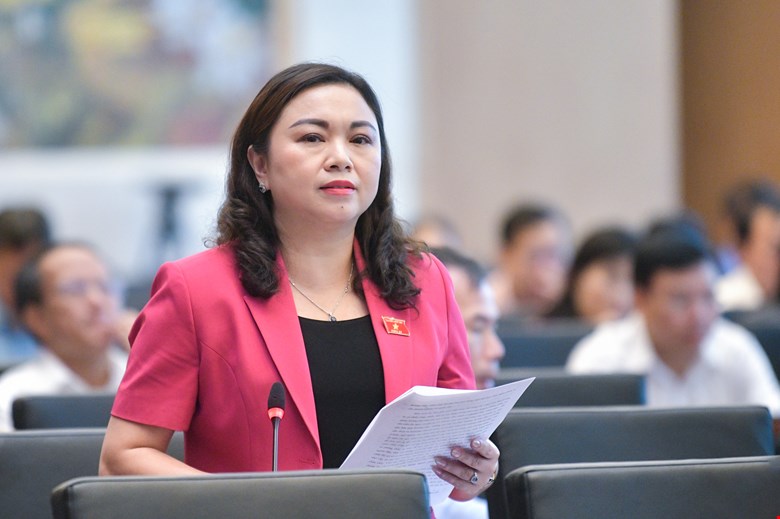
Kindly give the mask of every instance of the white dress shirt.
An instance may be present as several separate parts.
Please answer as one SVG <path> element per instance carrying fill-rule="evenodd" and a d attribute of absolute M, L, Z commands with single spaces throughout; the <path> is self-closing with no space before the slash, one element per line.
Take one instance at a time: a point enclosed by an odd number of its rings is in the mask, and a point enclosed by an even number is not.
<path fill-rule="evenodd" d="M 746 310 L 754 310 L 760 308 L 765 302 L 765 296 L 763 290 L 753 274 L 745 265 L 740 265 L 720 278 L 716 283 L 715 288 L 715 295 L 716 299 L 723 311 Z"/>
<path fill-rule="evenodd" d="M 15 399 L 23 396 L 44 395 L 70 395 L 112 393 L 116 392 L 123 376 L 128 355 L 117 348 L 112 348 L 109 352 L 110 367 L 111 371 L 108 382 L 104 386 L 96 388 L 89 385 L 75 373 L 68 368 L 58 357 L 45 348 L 41 348 L 40 352 L 35 358 L 9 369 L 0 376 L 0 432 L 13 431 L 12 404 Z"/>
<path fill-rule="evenodd" d="M 765 352 L 754 336 L 740 326 L 722 318 L 717 319 L 701 345 L 699 359 L 681 378 L 657 356 L 651 344 L 644 320 L 638 312 L 622 320 L 602 324 L 577 344 L 568 358 L 566 369 L 572 373 L 636 373 L 645 375 L 647 404 L 656 407 L 714 406 L 723 405 L 765 405 L 775 417 L 780 417 L 780 385 Z"/>
<path fill-rule="evenodd" d="M 480 497 L 476 497 L 467 501 L 456 501 L 448 498 L 441 502 L 432 506 L 436 519 L 488 519 L 488 511 L 487 502 Z"/>

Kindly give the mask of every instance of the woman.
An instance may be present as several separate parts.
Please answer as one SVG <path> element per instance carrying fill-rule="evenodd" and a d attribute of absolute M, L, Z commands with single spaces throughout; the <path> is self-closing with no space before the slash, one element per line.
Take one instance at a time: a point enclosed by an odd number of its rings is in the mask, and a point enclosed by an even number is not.
<path fill-rule="evenodd" d="M 568 277 L 566 292 L 560 303 L 549 313 L 547 317 L 581 319 L 593 325 L 623 317 L 629 313 L 633 307 L 633 255 L 636 244 L 636 237 L 627 230 L 617 227 L 610 227 L 597 230 L 588 236 L 577 249 Z"/>
<path fill-rule="evenodd" d="M 464 327 L 445 268 L 436 259 L 415 249 L 394 217 L 391 195 L 391 167 L 380 108 L 374 92 L 362 77 L 328 64 L 301 64 L 280 72 L 263 87 L 248 109 L 233 136 L 226 199 L 219 213 L 217 247 L 162 267 L 155 280 L 152 297 L 131 331 L 132 349 L 128 369 L 117 396 L 101 456 L 101 474 L 190 474 L 195 472 L 258 471 L 271 469 L 272 429 L 265 412 L 270 386 L 281 379 L 288 393 L 286 413 L 280 429 L 279 468 L 283 470 L 338 467 L 379 409 L 415 384 L 468 389 L 474 385 Z M 464 501 L 484 491 L 497 467 L 498 450 L 484 438 L 467 446 L 454 447 L 451 458 L 431 460 L 435 472 L 454 486 L 451 497 Z M 186 465 L 164 454 L 173 430 L 185 430 Z"/>

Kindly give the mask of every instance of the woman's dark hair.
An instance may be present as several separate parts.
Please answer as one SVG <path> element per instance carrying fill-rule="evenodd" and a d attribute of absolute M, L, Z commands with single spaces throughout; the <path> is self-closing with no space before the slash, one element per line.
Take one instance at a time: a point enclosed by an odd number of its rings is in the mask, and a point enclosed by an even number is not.
<path fill-rule="evenodd" d="M 627 256 L 633 260 L 634 254 L 637 244 L 637 237 L 629 230 L 619 227 L 608 227 L 595 231 L 583 240 L 577 249 L 573 262 L 568 274 L 566 291 L 563 298 L 548 315 L 548 317 L 578 317 L 574 302 L 574 288 L 582 272 L 590 265 L 596 262 Z"/>
<path fill-rule="evenodd" d="M 381 147 L 381 167 L 377 195 L 367 210 L 359 217 L 356 227 L 356 238 L 366 261 L 366 270 L 359 275 L 369 277 L 378 287 L 381 295 L 391 307 L 398 309 L 412 307 L 419 290 L 412 281 L 413 274 L 407 263 L 409 253 L 420 255 L 420 250 L 407 236 L 394 214 L 391 191 L 391 164 L 380 105 L 376 95 L 367 82 L 359 75 L 333 65 L 314 63 L 304 63 L 287 68 L 270 79 L 253 100 L 236 129 L 232 140 L 226 190 L 226 198 L 219 211 L 216 243 L 220 245 L 228 244 L 233 247 L 243 287 L 251 295 L 267 299 L 279 290 L 279 274 L 276 268 L 276 257 L 280 242 L 274 219 L 274 205 L 272 192 L 261 193 L 246 153 L 251 145 L 258 154 L 267 154 L 271 131 L 287 104 L 300 93 L 313 87 L 331 84 L 344 84 L 356 88 L 376 117 Z M 357 291 L 362 290 L 358 275 L 353 288 Z"/>
<path fill-rule="evenodd" d="M 631 232 L 618 226 L 598 230 L 589 235 L 581 244 L 576 252 L 571 269 L 570 277 L 576 279 L 584 269 L 595 262 L 611 259 L 617 257 L 628 256 L 632 258 L 637 244 L 637 237 Z"/>

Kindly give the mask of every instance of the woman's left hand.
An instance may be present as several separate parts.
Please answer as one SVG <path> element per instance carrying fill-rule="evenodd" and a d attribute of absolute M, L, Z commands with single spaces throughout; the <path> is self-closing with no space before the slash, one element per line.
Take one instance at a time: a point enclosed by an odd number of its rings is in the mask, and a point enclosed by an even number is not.
<path fill-rule="evenodd" d="M 449 497 L 461 501 L 468 500 L 482 493 L 492 484 L 498 470 L 498 459 L 500 454 L 498 448 L 489 440 L 473 439 L 469 448 L 457 446 L 452 448 L 450 457 L 435 457 L 435 464 L 432 468 L 435 474 L 455 487 Z"/>

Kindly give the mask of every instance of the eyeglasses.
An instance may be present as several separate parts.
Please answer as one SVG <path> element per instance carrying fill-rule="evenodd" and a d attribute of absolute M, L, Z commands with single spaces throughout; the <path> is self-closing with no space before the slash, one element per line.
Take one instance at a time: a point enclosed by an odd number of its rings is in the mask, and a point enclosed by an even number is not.
<path fill-rule="evenodd" d="M 57 293 L 68 296 L 77 297 L 83 297 L 89 294 L 90 290 L 93 289 L 103 295 L 112 296 L 118 294 L 118 284 L 114 282 L 105 280 L 96 280 L 76 279 L 61 283 L 56 288 Z"/>

